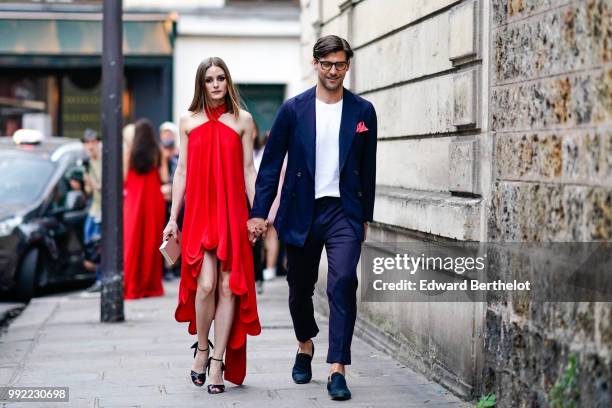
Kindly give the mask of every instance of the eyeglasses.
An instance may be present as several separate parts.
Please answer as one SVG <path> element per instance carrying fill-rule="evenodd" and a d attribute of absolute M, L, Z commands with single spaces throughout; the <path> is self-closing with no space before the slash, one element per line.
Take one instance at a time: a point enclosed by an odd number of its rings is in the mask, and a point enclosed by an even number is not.
<path fill-rule="evenodd" d="M 340 61 L 336 62 L 317 60 L 323 70 L 328 71 L 330 70 L 332 66 L 335 66 L 336 70 L 339 71 L 343 71 L 347 69 L 348 67 L 348 62 L 346 61 Z"/>

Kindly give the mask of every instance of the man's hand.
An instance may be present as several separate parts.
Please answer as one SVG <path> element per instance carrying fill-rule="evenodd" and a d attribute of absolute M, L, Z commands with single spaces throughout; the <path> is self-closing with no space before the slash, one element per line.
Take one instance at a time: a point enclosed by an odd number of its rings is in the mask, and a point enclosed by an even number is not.
<path fill-rule="evenodd" d="M 364 232 L 363 241 L 365 242 L 367 238 L 368 224 L 366 221 L 364 224 Z"/>
<path fill-rule="evenodd" d="M 249 240 L 253 245 L 260 236 L 265 238 L 268 226 L 268 221 L 261 218 L 252 218 L 247 221 L 247 227 L 249 234 Z"/>

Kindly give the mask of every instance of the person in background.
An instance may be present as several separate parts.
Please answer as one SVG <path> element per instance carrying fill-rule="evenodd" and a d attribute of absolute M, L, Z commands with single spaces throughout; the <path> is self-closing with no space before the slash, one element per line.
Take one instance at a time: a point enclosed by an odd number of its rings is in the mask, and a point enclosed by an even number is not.
<path fill-rule="evenodd" d="M 135 125 L 132 123 L 125 125 L 122 131 L 122 135 L 123 149 L 124 160 L 126 156 L 131 151 L 131 147 L 133 143 L 135 131 Z M 125 166 L 123 167 L 124 181 L 127 174 L 128 169 Z"/>
<path fill-rule="evenodd" d="M 169 173 L 169 179 L 168 183 L 162 185 L 162 193 L 166 202 L 166 224 L 169 220 L 172 201 L 172 186 L 173 178 L 178 162 L 179 149 L 178 148 L 179 141 L 178 136 L 178 130 L 175 124 L 171 122 L 165 122 L 161 124 L 159 129 L 160 135 L 162 158 L 167 164 Z M 180 259 L 174 265 L 170 267 L 164 264 L 164 281 L 171 281 L 176 278 L 180 277 Z"/>
<path fill-rule="evenodd" d="M 88 157 L 86 164 L 84 178 L 86 194 L 90 197 L 91 202 L 89 211 L 85 221 L 84 232 L 84 242 L 85 246 L 91 245 L 95 241 L 99 240 L 101 235 L 102 209 L 102 201 L 101 197 L 102 181 L 101 139 L 97 132 L 89 128 L 85 130 L 81 139 Z M 96 280 L 94 284 L 86 290 L 88 292 L 100 292 L 102 285 L 101 278 L 100 265 L 87 260 L 85 260 L 85 269 L 96 271 Z"/>
<path fill-rule="evenodd" d="M 135 123 L 133 141 L 128 151 L 124 152 L 124 173 L 126 177 L 124 183 L 124 204 L 123 209 L 124 231 L 124 299 L 133 299 L 163 295 L 162 276 L 162 257 L 158 249 L 161 244 L 161 238 L 165 216 L 165 204 L 161 191 L 161 185 L 168 182 L 168 167 L 164 160 L 155 136 L 154 129 L 149 120 L 141 119 Z"/>
<path fill-rule="evenodd" d="M 170 180 L 169 185 L 171 186 L 174 172 L 178 163 L 179 147 L 178 130 L 175 124 L 171 122 L 165 122 L 160 125 L 159 131 L 162 150 L 162 156 L 168 161 Z"/>
<path fill-rule="evenodd" d="M 86 204 L 84 174 L 83 170 L 79 167 L 76 167 L 71 170 L 67 176 L 67 180 L 69 189 L 65 195 L 64 208 L 71 209 L 84 209 Z"/>
<path fill-rule="evenodd" d="M 263 294 L 263 283 L 264 279 L 263 274 L 264 264 L 263 260 L 264 250 L 263 240 L 257 240 L 253 246 L 253 253 L 254 267 L 255 281 L 257 294 Z M 265 135 L 263 135 L 259 132 L 259 128 L 256 122 L 254 122 L 255 127 L 255 131 L 253 135 L 253 160 L 254 166 L 257 172 L 262 157 L 265 143 Z"/>
<path fill-rule="evenodd" d="M 74 167 L 69 173 L 67 178 L 70 190 L 77 191 L 85 192 L 85 186 L 84 173 L 83 169 L 79 167 Z"/>
<path fill-rule="evenodd" d="M 273 203 L 268 216 L 269 225 L 265 239 L 263 241 L 263 249 L 261 240 L 257 240 L 254 245 L 254 251 L 258 251 L 255 259 L 261 263 L 255 265 L 257 290 L 259 294 L 263 293 L 263 281 L 271 280 L 276 277 L 276 265 L 278 260 L 280 243 L 275 229 L 272 224 L 276 216 L 280 201 L 281 190 L 286 167 L 286 158 L 281 171 L 277 195 Z M 258 171 L 269 134 L 269 129 L 261 135 L 257 126 L 256 129 L 256 135 L 254 139 L 254 164 L 257 172 Z M 262 257 L 262 253 L 265 253 L 265 269 L 263 268 Z M 257 269 L 261 268 L 261 272 Z"/>
<path fill-rule="evenodd" d="M 4 131 L 4 136 L 12 137 L 15 132 L 21 127 L 18 119 L 14 118 L 10 118 L 5 122 Z"/>

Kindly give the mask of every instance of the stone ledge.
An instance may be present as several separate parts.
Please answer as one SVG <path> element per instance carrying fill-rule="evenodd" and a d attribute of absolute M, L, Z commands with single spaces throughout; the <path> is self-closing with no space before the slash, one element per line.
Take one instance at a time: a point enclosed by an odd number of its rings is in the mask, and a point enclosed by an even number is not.
<path fill-rule="evenodd" d="M 376 202 L 374 216 L 374 221 L 404 228 L 455 239 L 480 241 L 480 226 L 481 212 L 484 204 L 482 198 L 470 198 L 453 196 L 449 193 L 415 190 L 410 190 L 386 186 L 377 186 Z"/>

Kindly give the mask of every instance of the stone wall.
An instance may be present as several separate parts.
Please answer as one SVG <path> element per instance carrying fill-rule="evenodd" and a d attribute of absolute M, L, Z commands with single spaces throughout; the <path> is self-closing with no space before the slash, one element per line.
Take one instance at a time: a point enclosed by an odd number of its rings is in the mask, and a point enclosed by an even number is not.
<path fill-rule="evenodd" d="M 605 0 L 570 1 L 566 0 L 492 0 L 490 47 L 491 47 L 489 113 L 491 136 L 495 143 L 493 163 L 494 181 L 488 225 L 488 239 L 494 241 L 583 241 L 612 240 L 612 4 Z M 577 357 L 579 398 L 577 407 L 612 407 L 612 318 L 611 305 L 603 303 L 542 303 L 523 304 L 509 299 L 506 303 L 489 305 L 486 312 L 484 379 L 483 392 L 495 392 L 499 407 L 548 406 L 548 393 L 566 369 L 570 354 Z"/>
<path fill-rule="evenodd" d="M 612 240 L 612 21 L 610 0 L 321 0 L 302 0 L 302 46 L 304 88 L 315 83 L 310 65 L 312 45 L 318 36 L 333 33 L 347 38 L 356 51 L 347 82 L 350 88 L 375 104 L 379 119 L 376 214 L 368 239 L 379 242 L 440 241 L 583 241 Z M 549 406 L 549 392 L 575 355 L 578 362 L 579 406 L 587 407 L 610 406 L 612 315 L 610 303 L 558 303 L 526 304 L 509 299 L 502 303 L 359 303 L 358 334 L 468 400 L 493 391 L 498 397 L 498 407 Z M 325 256 L 321 264 L 318 288 L 321 313 L 327 312 L 325 295 L 326 269 Z"/>

